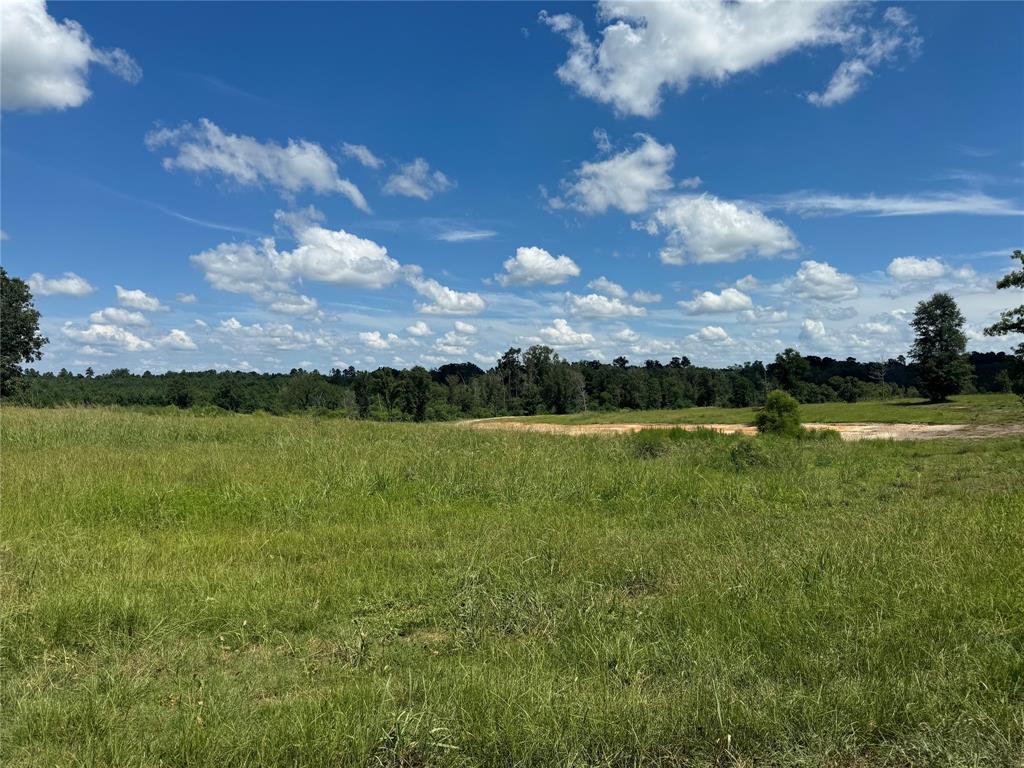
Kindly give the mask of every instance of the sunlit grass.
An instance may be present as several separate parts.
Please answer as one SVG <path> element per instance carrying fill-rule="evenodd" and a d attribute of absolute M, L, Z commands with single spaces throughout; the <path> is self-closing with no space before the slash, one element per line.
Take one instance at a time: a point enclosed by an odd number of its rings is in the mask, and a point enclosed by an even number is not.
<path fill-rule="evenodd" d="M 843 443 L 758 440 L 757 451 L 737 451 L 747 438 L 693 432 L 651 456 L 631 437 L 578 438 L 470 430 L 450 425 L 387 425 L 293 417 L 146 415 L 111 409 L 5 410 L 2 414 L 2 719 L 0 761 L 5 765 L 187 765 L 191 766 L 500 765 L 1019 765 L 1024 749 L 1024 498 L 1020 440 Z"/>

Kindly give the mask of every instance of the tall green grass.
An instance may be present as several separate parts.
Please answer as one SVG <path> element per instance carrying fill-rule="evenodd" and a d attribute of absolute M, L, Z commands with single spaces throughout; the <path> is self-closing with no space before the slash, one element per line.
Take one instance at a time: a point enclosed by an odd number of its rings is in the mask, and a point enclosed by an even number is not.
<path fill-rule="evenodd" d="M 2 718 L 0 762 L 8 766 L 719 765 L 1019 765 L 1024 751 L 1024 504 L 1018 440 L 909 443 L 770 440 L 697 432 L 664 437 L 665 450 L 638 449 L 638 436 L 583 438 L 466 429 L 449 425 L 385 425 L 294 417 L 147 415 L 98 408 L 39 411 L 5 408 L 2 413 Z"/>

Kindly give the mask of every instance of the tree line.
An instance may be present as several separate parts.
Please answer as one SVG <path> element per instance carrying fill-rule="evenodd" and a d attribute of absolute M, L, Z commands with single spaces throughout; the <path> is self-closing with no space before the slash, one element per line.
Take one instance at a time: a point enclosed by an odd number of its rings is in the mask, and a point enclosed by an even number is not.
<path fill-rule="evenodd" d="M 0 385 L 5 401 L 40 407 L 77 404 L 214 408 L 243 413 L 259 412 L 284 413 L 313 410 L 364 419 L 425 421 L 594 410 L 761 406 L 770 390 L 779 389 L 806 403 L 923 396 L 936 401 L 961 392 L 1017 392 L 1024 397 L 1024 343 L 1014 352 L 965 352 L 964 319 L 952 297 L 942 292 L 919 304 L 911 324 L 916 334 L 909 360 L 902 355 L 879 363 L 805 355 L 791 348 L 779 353 L 771 363 L 747 362 L 722 369 L 696 366 L 684 356 L 633 363 L 622 356 L 607 364 L 597 360 L 567 361 L 549 347 L 509 348 L 487 371 L 470 362 L 446 364 L 434 369 L 381 367 L 373 371 L 333 369 L 326 373 L 296 369 L 286 374 L 207 370 L 134 374 L 124 368 L 97 375 L 93 371 L 44 373 L 20 365 L 40 359 L 45 339 L 38 332 L 38 316 L 25 283 L 0 269 L 0 328 L 3 334 Z M 987 332 L 993 335 L 1024 331 L 1024 309 L 1009 310 Z M 1024 269 L 1001 279 L 999 287 L 1024 287 Z M 1024 263 L 1024 254 L 1017 250 L 1012 257 Z"/>

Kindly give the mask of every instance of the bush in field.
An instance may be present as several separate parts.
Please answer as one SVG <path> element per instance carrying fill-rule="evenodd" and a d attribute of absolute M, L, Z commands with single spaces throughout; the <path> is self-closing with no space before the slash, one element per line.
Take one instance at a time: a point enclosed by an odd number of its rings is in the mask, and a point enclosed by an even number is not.
<path fill-rule="evenodd" d="M 793 436 L 799 436 L 803 431 L 800 420 L 798 402 L 790 395 L 780 390 L 774 390 L 768 394 L 764 405 L 757 414 L 755 423 L 760 434 L 771 434 Z"/>

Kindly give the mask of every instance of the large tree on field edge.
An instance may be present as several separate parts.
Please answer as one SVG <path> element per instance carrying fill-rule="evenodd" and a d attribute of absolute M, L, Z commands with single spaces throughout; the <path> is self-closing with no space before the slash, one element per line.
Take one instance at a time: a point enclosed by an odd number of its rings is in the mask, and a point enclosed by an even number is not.
<path fill-rule="evenodd" d="M 963 331 L 965 319 L 953 298 L 947 293 L 936 293 L 930 299 L 919 303 L 911 323 L 916 335 L 910 354 L 917 365 L 918 388 L 931 402 L 939 402 L 947 399 L 950 395 L 960 393 L 971 380 L 971 367 L 966 357 L 966 337 Z"/>
<path fill-rule="evenodd" d="M 1024 334 L 1024 304 L 1015 308 L 1004 311 L 997 322 L 985 329 L 984 333 L 989 336 L 1001 336 L 1013 333 Z M 1020 343 L 1015 349 L 1017 360 L 1017 379 L 1014 385 L 1014 390 L 1024 398 L 1024 343 Z M 1011 271 L 997 282 L 997 288 L 1002 289 L 1014 287 L 1024 289 L 1024 269 Z M 1024 251 L 1017 248 L 1010 257 L 1019 261 L 1024 265 Z"/>
<path fill-rule="evenodd" d="M 39 333 L 39 312 L 35 309 L 31 292 L 27 284 L 19 278 L 10 278 L 4 268 L 0 266 L 0 395 L 5 396 L 12 394 L 15 381 L 21 373 L 21 363 L 39 360 L 42 355 L 41 348 L 49 341 Z"/>

